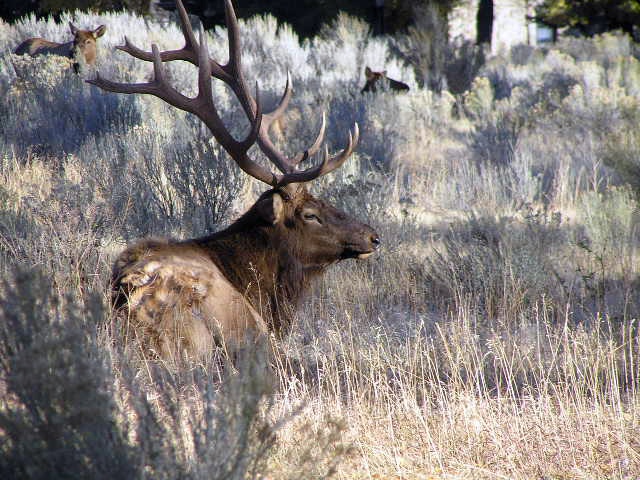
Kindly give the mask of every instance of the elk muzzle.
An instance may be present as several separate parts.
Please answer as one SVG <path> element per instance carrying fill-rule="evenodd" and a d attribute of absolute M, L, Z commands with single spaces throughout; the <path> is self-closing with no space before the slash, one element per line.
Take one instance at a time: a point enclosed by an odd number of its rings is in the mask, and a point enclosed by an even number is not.
<path fill-rule="evenodd" d="M 341 258 L 344 259 L 352 258 L 363 259 L 367 258 L 377 251 L 381 244 L 380 238 L 377 232 L 367 225 L 363 225 L 362 230 L 359 235 L 355 236 L 346 243 Z"/>

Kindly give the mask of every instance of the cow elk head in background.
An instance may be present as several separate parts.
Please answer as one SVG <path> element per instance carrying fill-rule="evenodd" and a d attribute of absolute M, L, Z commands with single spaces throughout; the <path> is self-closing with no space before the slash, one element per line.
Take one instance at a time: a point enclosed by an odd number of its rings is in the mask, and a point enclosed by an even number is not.
<path fill-rule="evenodd" d="M 134 46 L 127 40 L 118 48 L 139 59 L 154 63 L 154 80 L 148 83 L 128 84 L 113 82 L 99 77 L 88 82 L 108 91 L 129 94 L 152 94 L 179 109 L 195 114 L 209 129 L 215 138 L 243 171 L 269 186 L 250 209 L 226 229 L 205 237 L 183 241 L 165 240 L 142 240 L 126 249 L 116 260 L 112 274 L 112 290 L 114 306 L 146 346 L 162 358 L 174 358 L 184 352 L 195 357 L 205 357 L 217 343 L 232 348 L 269 332 L 281 334 L 287 331 L 295 309 L 313 278 L 321 274 L 330 265 L 347 258 L 365 258 L 374 253 L 380 244 L 378 234 L 370 227 L 350 217 L 325 201 L 315 197 L 307 190 L 306 183 L 339 168 L 351 154 L 358 141 L 357 123 L 345 149 L 331 157 L 325 147 L 321 163 L 302 171 L 297 165 L 319 152 L 324 136 L 325 120 L 323 115 L 320 131 L 313 145 L 305 152 L 289 157 L 277 149 L 268 136 L 268 128 L 285 110 L 292 94 L 291 80 L 288 76 L 284 95 L 274 111 L 263 114 L 257 88 L 253 97 L 242 73 L 239 26 L 230 0 L 225 0 L 229 47 L 229 62 L 223 65 L 210 58 L 204 34 L 196 39 L 181 0 L 176 1 L 186 45 L 178 50 L 159 52 L 155 44 L 149 53 Z M 212 98 L 211 76 L 231 87 L 250 123 L 250 130 L 245 139 L 236 140 L 224 126 Z M 185 60 L 198 67 L 198 95 L 189 99 L 169 85 L 165 76 L 163 62 Z M 274 172 L 249 156 L 248 151 L 255 143 L 278 171 Z"/>
<path fill-rule="evenodd" d="M 375 93 L 379 89 L 383 90 L 404 91 L 409 91 L 410 87 L 403 82 L 387 77 L 386 70 L 378 72 L 379 71 L 373 71 L 367 66 L 365 69 L 365 74 L 366 82 L 364 87 L 362 88 L 361 93 L 370 92 Z"/>
<path fill-rule="evenodd" d="M 28 54 L 32 56 L 51 54 L 59 55 L 74 60 L 74 68 L 77 74 L 79 69 L 79 61 L 83 61 L 88 65 L 94 65 L 97 57 L 97 39 L 104 35 L 106 31 L 106 26 L 102 25 L 94 30 L 86 30 L 78 29 L 73 23 L 69 22 L 70 30 L 74 37 L 73 41 L 65 43 L 59 43 L 40 38 L 30 38 L 24 41 L 15 49 L 14 53 L 18 55 Z"/>

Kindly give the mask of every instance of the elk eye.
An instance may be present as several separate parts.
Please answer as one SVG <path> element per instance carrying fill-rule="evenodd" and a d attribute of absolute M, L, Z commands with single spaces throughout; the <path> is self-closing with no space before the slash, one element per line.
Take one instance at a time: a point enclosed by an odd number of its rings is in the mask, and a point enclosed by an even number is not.
<path fill-rule="evenodd" d="M 316 214 L 309 212 L 304 212 L 303 215 L 304 220 L 307 221 L 314 221 L 320 224 L 322 224 L 321 220 L 320 219 Z"/>

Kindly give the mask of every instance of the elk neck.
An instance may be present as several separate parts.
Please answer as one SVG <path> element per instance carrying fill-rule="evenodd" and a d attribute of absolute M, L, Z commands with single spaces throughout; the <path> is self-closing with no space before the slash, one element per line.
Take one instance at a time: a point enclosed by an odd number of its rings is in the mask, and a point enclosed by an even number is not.
<path fill-rule="evenodd" d="M 207 253 L 237 290 L 245 294 L 253 306 L 271 323 L 275 332 L 284 332 L 290 324 L 292 309 L 296 308 L 313 278 L 324 271 L 324 266 L 305 266 L 298 254 L 298 246 L 291 243 L 282 225 L 274 225 L 266 223 L 251 209 L 226 229 L 188 242 L 197 245 Z"/>

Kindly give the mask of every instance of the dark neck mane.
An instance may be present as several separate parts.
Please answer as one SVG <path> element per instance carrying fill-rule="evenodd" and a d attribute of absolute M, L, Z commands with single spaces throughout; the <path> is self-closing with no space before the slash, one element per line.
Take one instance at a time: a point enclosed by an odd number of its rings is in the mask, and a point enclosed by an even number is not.
<path fill-rule="evenodd" d="M 203 248 L 237 290 L 244 294 L 257 311 L 269 322 L 276 333 L 286 331 L 292 319 L 291 317 L 309 286 L 311 279 L 322 272 L 324 268 L 318 267 L 306 268 L 300 261 L 295 246 L 287 244 L 282 226 L 260 225 L 250 211 L 226 229 L 208 236 L 188 241 Z"/>

